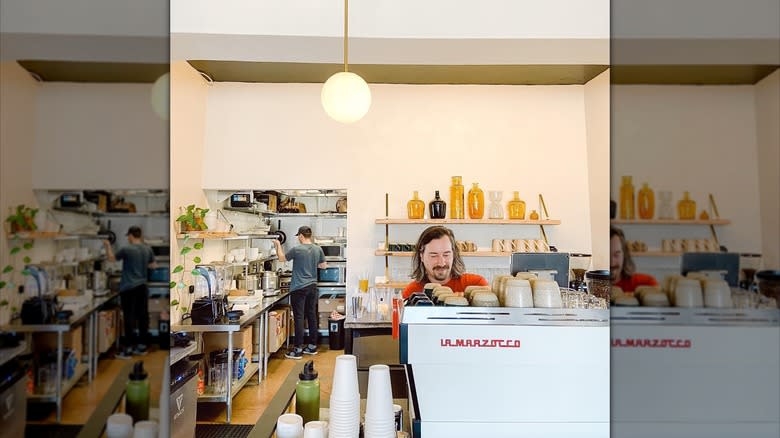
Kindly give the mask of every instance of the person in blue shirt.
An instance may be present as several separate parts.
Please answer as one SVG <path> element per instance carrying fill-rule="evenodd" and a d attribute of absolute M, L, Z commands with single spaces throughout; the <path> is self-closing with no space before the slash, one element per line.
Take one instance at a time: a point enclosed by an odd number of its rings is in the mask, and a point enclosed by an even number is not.
<path fill-rule="evenodd" d="M 285 253 L 279 240 L 274 240 L 278 261 L 285 262 L 289 260 L 293 262 L 292 277 L 290 288 L 290 293 L 295 329 L 295 346 L 285 356 L 291 359 L 301 359 L 302 354 L 317 355 L 318 325 L 318 307 L 317 268 L 323 269 L 327 267 L 323 250 L 317 245 L 312 243 L 312 229 L 307 226 L 301 226 L 296 235 L 300 244 L 294 247 Z M 304 318 L 309 328 L 308 344 L 304 348 Z"/>
<path fill-rule="evenodd" d="M 128 230 L 127 235 L 128 245 L 122 247 L 114 254 L 109 240 L 103 241 L 109 261 L 122 260 L 122 272 L 119 290 L 124 322 L 125 344 L 116 355 L 117 358 L 130 358 L 133 354 L 142 355 L 147 354 L 147 347 L 144 343 L 148 337 L 149 319 L 148 304 L 149 292 L 147 284 L 148 270 L 156 267 L 154 254 L 150 247 L 144 243 L 141 228 L 137 226 L 131 226 Z M 138 334 L 135 333 L 137 327 Z"/>

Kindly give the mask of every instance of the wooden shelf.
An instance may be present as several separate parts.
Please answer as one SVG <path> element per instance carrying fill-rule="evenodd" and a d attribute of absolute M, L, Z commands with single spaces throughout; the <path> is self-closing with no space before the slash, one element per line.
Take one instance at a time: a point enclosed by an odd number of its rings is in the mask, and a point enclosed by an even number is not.
<path fill-rule="evenodd" d="M 413 219 L 391 218 L 376 219 L 375 224 L 471 224 L 494 225 L 560 225 L 561 221 L 552 219 L 542 220 L 520 220 L 498 219 Z"/>
<path fill-rule="evenodd" d="M 633 220 L 612 219 L 610 223 L 617 225 L 729 225 L 731 220 L 721 219 L 697 220 L 662 219 Z"/>
<path fill-rule="evenodd" d="M 403 289 L 413 280 L 409 280 L 404 282 L 400 281 L 392 281 L 384 283 L 381 283 L 375 284 L 376 289 L 377 288 L 390 288 Z"/>
<path fill-rule="evenodd" d="M 234 232 L 226 232 L 204 231 L 191 231 L 189 232 L 179 233 L 176 235 L 177 239 L 184 239 L 186 235 L 191 239 L 217 239 L 236 238 L 240 236 Z"/>
<path fill-rule="evenodd" d="M 463 251 L 459 253 L 463 257 L 506 257 L 511 256 L 512 252 L 496 252 L 488 251 L 466 252 Z M 411 257 L 415 252 L 397 251 L 392 251 L 376 250 L 375 253 L 376 256 L 384 256 L 407 257 Z"/>
<path fill-rule="evenodd" d="M 631 257 L 675 257 L 680 256 L 684 253 L 680 252 L 674 252 L 652 251 L 646 251 L 642 252 L 630 252 Z"/>
<path fill-rule="evenodd" d="M 66 236 L 65 234 L 58 232 L 46 232 L 35 231 L 31 232 L 27 232 L 7 233 L 7 239 L 13 239 L 15 238 L 27 240 L 42 239 L 51 239 Z"/>

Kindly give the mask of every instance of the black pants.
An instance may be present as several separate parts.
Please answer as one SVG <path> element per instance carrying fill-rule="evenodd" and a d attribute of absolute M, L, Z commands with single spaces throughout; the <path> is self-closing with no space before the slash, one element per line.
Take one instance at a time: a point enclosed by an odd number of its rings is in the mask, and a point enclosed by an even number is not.
<path fill-rule="evenodd" d="M 120 296 L 124 322 L 125 346 L 132 347 L 146 343 L 148 336 L 149 319 L 148 304 L 149 293 L 148 288 L 145 284 L 121 292 Z M 134 334 L 137 327 L 138 335 Z"/>
<path fill-rule="evenodd" d="M 304 319 L 306 320 L 309 329 L 308 344 L 317 345 L 318 337 L 318 289 L 316 284 L 312 284 L 291 292 L 291 302 L 293 310 L 295 337 L 294 343 L 296 347 L 302 348 L 304 343 Z"/>

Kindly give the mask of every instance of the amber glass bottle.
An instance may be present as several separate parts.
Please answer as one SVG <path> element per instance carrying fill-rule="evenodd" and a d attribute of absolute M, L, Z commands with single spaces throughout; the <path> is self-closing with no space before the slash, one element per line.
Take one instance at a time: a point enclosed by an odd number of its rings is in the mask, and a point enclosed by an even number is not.
<path fill-rule="evenodd" d="M 634 187 L 632 183 L 632 176 L 622 176 L 622 184 L 620 190 L 620 219 L 626 219 L 631 220 L 635 219 L 634 194 Z"/>
<path fill-rule="evenodd" d="M 532 210 L 532 211 L 529 216 L 529 219 L 532 220 L 539 220 L 539 214 L 535 211 L 537 210 Z"/>
<path fill-rule="evenodd" d="M 653 190 L 649 188 L 648 183 L 643 183 L 642 188 L 639 190 L 637 203 L 639 216 L 640 219 L 652 219 L 655 213 L 654 194 Z"/>
<path fill-rule="evenodd" d="M 513 194 L 514 195 L 513 199 L 509 201 L 507 206 L 508 210 L 508 219 L 517 219 L 521 220 L 525 218 L 525 202 L 520 199 L 518 191 L 514 191 Z"/>
<path fill-rule="evenodd" d="M 450 219 L 464 219 L 464 187 L 462 184 L 462 178 L 459 176 L 452 176 L 452 184 L 450 187 Z"/>
<path fill-rule="evenodd" d="M 684 220 L 691 220 L 695 219 L 696 215 L 696 202 L 689 198 L 689 192 L 685 191 L 682 199 L 678 203 L 678 215 L 679 219 Z"/>
<path fill-rule="evenodd" d="M 425 210 L 425 202 L 419 199 L 418 191 L 413 191 L 413 199 L 408 201 L 407 206 L 408 219 L 423 219 Z"/>
<path fill-rule="evenodd" d="M 482 219 L 484 215 L 484 206 L 485 208 L 484 194 L 483 190 L 479 188 L 478 183 L 473 183 L 472 187 L 468 193 L 468 213 L 470 219 Z"/>

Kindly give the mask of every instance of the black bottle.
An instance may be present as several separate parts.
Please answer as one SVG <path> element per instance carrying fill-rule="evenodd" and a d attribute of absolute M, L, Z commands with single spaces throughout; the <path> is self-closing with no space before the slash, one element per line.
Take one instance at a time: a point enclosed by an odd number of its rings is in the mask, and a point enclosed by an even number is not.
<path fill-rule="evenodd" d="M 440 198 L 439 191 L 435 191 L 435 199 L 429 203 L 429 217 L 432 219 L 442 219 L 446 218 L 446 202 Z"/>

